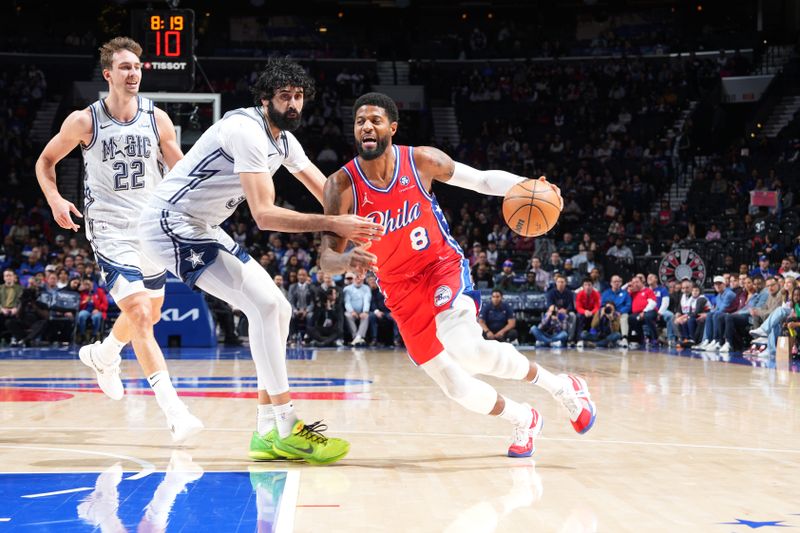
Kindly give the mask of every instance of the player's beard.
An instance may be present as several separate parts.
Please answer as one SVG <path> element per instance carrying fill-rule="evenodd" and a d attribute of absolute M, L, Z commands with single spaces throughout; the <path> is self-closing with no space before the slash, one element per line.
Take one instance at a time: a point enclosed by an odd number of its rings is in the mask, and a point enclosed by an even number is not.
<path fill-rule="evenodd" d="M 357 152 L 361 158 L 368 161 L 379 158 L 385 151 L 388 146 L 390 137 L 388 136 L 381 138 L 377 138 L 376 148 L 372 150 L 367 150 L 363 147 L 363 143 L 360 141 L 356 143 Z"/>
<path fill-rule="evenodd" d="M 302 112 L 290 109 L 283 113 L 281 113 L 274 108 L 271 101 L 268 101 L 267 106 L 267 114 L 270 122 L 282 130 L 291 132 L 296 130 L 301 124 L 302 118 Z M 294 117 L 287 116 L 292 112 L 296 113 Z"/>

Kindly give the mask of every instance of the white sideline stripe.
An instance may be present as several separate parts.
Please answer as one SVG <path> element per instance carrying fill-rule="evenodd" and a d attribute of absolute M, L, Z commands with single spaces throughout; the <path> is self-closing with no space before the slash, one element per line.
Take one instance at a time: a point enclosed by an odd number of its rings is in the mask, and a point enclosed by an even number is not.
<path fill-rule="evenodd" d="M 57 495 L 64 494 L 86 491 L 90 491 L 94 489 L 94 487 L 79 487 L 72 489 L 68 489 L 57 491 L 33 494 L 23 495 L 22 498 L 37 498 Z"/>
<path fill-rule="evenodd" d="M 124 479 L 131 480 L 135 480 L 140 479 L 149 475 L 155 471 L 155 465 L 146 460 L 130 456 L 92 450 L 79 449 L 57 448 L 30 446 L 8 445 L 0 445 L 0 448 L 11 449 L 18 449 L 61 452 L 74 453 L 88 455 L 96 455 L 129 461 L 140 465 L 141 470 Z M 74 492 L 85 490 L 84 488 L 80 488 L 71 490 Z M 61 493 L 65 493 L 63 490 Z"/>
<path fill-rule="evenodd" d="M 295 514 L 300 482 L 300 472 L 296 471 L 287 471 L 287 475 L 282 496 L 281 495 L 277 519 L 275 526 L 274 533 L 292 533 L 293 531 Z"/>

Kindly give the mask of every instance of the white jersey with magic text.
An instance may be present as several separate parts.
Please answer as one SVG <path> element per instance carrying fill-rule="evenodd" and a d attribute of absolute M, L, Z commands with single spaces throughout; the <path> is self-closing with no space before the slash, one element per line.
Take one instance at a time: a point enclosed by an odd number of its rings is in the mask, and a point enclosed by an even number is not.
<path fill-rule="evenodd" d="M 167 210 L 185 214 L 203 221 L 212 226 L 219 224 L 230 216 L 239 204 L 246 200 L 239 176 L 241 172 L 274 174 L 282 164 L 290 173 L 299 173 L 311 163 L 297 140 L 290 132 L 282 132 L 277 140 L 271 135 L 268 123 L 260 107 L 242 108 L 226 113 L 222 119 L 207 130 L 186 155 L 154 190 L 154 205 Z"/>

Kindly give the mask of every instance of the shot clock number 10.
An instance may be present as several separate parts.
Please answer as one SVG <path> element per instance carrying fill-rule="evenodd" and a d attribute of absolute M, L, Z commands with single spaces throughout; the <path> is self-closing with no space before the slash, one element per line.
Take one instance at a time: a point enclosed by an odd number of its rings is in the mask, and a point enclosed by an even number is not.
<path fill-rule="evenodd" d="M 167 21 L 162 15 L 150 15 L 150 30 L 155 34 L 155 56 L 180 57 L 182 45 L 181 40 L 181 34 L 184 29 L 185 15 L 175 15 L 169 14 Z"/>
<path fill-rule="evenodd" d="M 142 89 L 146 91 L 187 91 L 192 89 L 194 81 L 194 11 L 187 9 L 176 10 L 137 10 L 132 13 L 132 37 L 142 45 Z"/>

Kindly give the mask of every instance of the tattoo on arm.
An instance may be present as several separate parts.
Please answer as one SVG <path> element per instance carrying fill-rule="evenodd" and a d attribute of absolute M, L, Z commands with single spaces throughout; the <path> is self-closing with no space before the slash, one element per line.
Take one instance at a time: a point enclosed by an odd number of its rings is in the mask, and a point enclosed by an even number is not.
<path fill-rule="evenodd" d="M 442 151 L 432 147 L 424 146 L 416 149 L 414 154 L 419 153 L 422 157 L 420 162 L 415 161 L 420 169 L 424 169 L 424 173 L 433 180 L 445 182 L 452 178 L 455 167 L 454 161 L 446 154 Z"/>
<path fill-rule="evenodd" d="M 348 210 L 343 208 L 342 195 L 346 189 L 343 185 L 341 176 L 339 171 L 328 178 L 323 189 L 323 206 L 325 215 L 334 215 L 347 214 Z M 322 232 L 322 249 L 330 249 L 340 253 L 344 251 L 347 243 L 345 239 L 330 231 Z"/>

